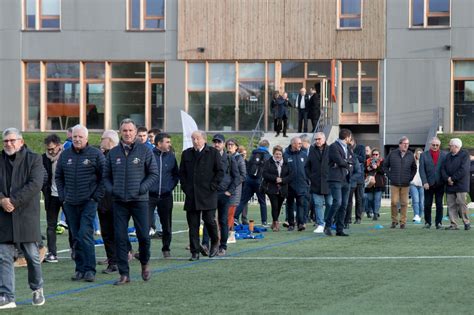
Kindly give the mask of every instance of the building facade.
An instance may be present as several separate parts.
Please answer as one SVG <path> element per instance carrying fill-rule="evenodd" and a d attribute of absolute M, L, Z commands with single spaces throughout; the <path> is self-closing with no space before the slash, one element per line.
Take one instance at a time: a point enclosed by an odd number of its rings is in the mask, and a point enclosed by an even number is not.
<path fill-rule="evenodd" d="M 320 96 L 324 114 L 333 126 L 350 128 L 362 142 L 375 146 L 395 145 L 401 135 L 408 135 L 415 144 L 424 144 L 433 120 L 433 112 L 442 113 L 441 127 L 446 131 L 474 132 L 474 44 L 469 40 L 474 31 L 474 24 L 470 13 L 474 12 L 474 2 L 465 0 L 180 0 L 5 0 L 0 2 L 0 108 L 4 114 L 0 116 L 0 128 L 15 126 L 27 131 L 64 130 L 79 122 L 93 130 L 116 129 L 123 118 L 130 117 L 142 125 L 177 132 L 181 131 L 180 109 L 192 115 L 200 128 L 210 131 L 252 131 L 260 119 L 264 130 L 272 130 L 271 99 L 275 91 L 286 91 L 293 101 L 301 88 L 315 87 Z M 290 129 L 295 127 L 296 115 L 291 112 Z"/>

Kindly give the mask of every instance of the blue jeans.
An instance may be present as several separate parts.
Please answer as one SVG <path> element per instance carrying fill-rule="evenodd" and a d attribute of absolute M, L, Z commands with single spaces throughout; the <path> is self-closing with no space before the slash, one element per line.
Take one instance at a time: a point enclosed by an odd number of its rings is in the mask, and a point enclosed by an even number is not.
<path fill-rule="evenodd" d="M 266 199 L 265 194 L 259 192 L 260 180 L 256 179 L 251 179 L 247 178 L 243 186 L 241 199 L 239 204 L 235 211 L 234 218 L 238 220 L 244 209 L 254 194 L 256 194 L 260 205 L 261 219 L 262 223 L 267 222 L 267 210 Z"/>
<path fill-rule="evenodd" d="M 412 205 L 414 213 L 414 215 L 417 215 L 421 217 L 423 215 L 424 207 L 424 190 L 423 186 L 416 186 L 412 184 L 410 184 L 409 191 L 412 201 Z"/>
<path fill-rule="evenodd" d="M 312 196 L 316 214 L 316 224 L 324 226 L 324 224 L 326 216 L 329 212 L 332 205 L 332 197 L 330 194 L 324 195 L 314 194 L 313 192 Z M 323 214 L 323 206 L 325 203 L 325 211 Z"/>
<path fill-rule="evenodd" d="M 307 206 L 306 201 L 306 195 L 298 195 L 290 186 L 288 189 L 288 194 L 286 204 L 287 210 L 288 222 L 290 226 L 295 226 L 295 200 L 296 202 L 296 222 L 297 226 L 305 224 L 305 214 Z"/>
<path fill-rule="evenodd" d="M 9 300 L 14 301 L 15 299 L 15 279 L 14 264 L 15 246 L 12 244 L 6 244 L 2 243 L 0 246 L 0 294 L 2 294 L 9 298 Z M 20 243 L 20 248 L 23 252 L 27 261 L 28 277 L 29 288 L 34 291 L 43 287 L 43 282 L 41 264 L 39 257 L 39 253 L 38 244 L 35 242 L 30 242 L 26 243 Z"/>
<path fill-rule="evenodd" d="M 229 233 L 228 218 L 228 212 L 229 206 L 230 196 L 226 196 L 224 192 L 218 192 L 218 206 L 217 210 L 218 214 L 218 221 L 220 229 L 220 244 L 219 248 L 222 249 L 227 250 L 227 242 Z M 209 243 L 209 235 L 206 227 L 204 225 L 203 232 L 203 237 L 202 244 L 210 248 Z"/>
<path fill-rule="evenodd" d="M 382 191 L 371 191 L 373 192 L 369 192 L 365 193 L 368 208 L 366 208 L 367 214 L 368 213 L 379 214 L 380 209 L 381 205 Z M 367 210 L 367 209 L 369 209 L 371 210 Z"/>
<path fill-rule="evenodd" d="M 348 202 L 348 199 L 350 191 L 350 186 L 348 182 L 329 182 L 329 186 L 333 200 L 328 216 L 326 218 L 326 227 L 330 227 L 334 218 L 336 225 L 336 232 L 339 233 L 343 231 L 344 225 L 345 214 Z"/>
<path fill-rule="evenodd" d="M 63 205 L 63 209 L 67 218 L 70 233 L 72 234 L 75 252 L 76 272 L 84 273 L 90 271 L 95 274 L 96 270 L 96 263 L 94 239 L 93 235 L 94 233 L 93 223 L 97 213 L 97 208 L 98 204 L 93 199 L 78 205 L 72 205 L 65 202 Z"/>

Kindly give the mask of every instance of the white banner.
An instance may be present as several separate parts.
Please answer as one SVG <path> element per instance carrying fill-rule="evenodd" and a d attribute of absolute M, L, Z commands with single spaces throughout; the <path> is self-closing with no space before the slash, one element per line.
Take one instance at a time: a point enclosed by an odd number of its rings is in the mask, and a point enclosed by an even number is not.
<path fill-rule="evenodd" d="M 181 110 L 182 127 L 183 131 L 183 151 L 193 146 L 191 136 L 194 131 L 198 130 L 197 124 L 191 116 L 185 112 Z"/>

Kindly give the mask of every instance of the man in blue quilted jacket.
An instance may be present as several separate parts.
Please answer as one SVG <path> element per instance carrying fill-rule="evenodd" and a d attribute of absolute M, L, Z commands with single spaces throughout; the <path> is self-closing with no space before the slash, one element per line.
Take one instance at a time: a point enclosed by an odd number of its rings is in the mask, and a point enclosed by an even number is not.
<path fill-rule="evenodd" d="M 104 176 L 104 182 L 107 192 L 111 194 L 113 201 L 117 264 L 121 278 L 113 284 L 122 285 L 130 282 L 128 258 L 128 223 L 131 216 L 133 219 L 139 244 L 139 258 L 142 269 L 142 279 L 147 282 L 151 277 L 151 272 L 149 266 L 150 251 L 149 220 L 149 190 L 159 179 L 157 164 L 152 152 L 149 148 L 137 140 L 137 128 L 134 121 L 127 118 L 122 121 L 120 125 L 121 140 L 119 145 L 110 150 L 105 163 Z"/>
<path fill-rule="evenodd" d="M 88 145 L 88 132 L 87 128 L 81 125 L 76 125 L 72 131 L 73 145 L 62 153 L 56 167 L 56 183 L 60 202 L 63 202 L 63 209 L 68 219 L 69 229 L 72 235 L 75 252 L 75 273 L 70 280 L 77 281 L 84 280 L 88 282 L 95 282 L 96 264 L 95 251 L 93 233 L 94 233 L 93 224 L 96 215 L 98 203 L 102 198 L 104 194 L 102 179 L 104 164 L 104 156 L 100 150 Z"/>

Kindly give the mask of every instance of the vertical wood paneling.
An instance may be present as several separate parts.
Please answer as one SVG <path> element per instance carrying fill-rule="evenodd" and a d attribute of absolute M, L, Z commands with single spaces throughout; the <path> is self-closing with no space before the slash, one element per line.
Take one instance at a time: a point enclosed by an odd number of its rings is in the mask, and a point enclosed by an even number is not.
<path fill-rule="evenodd" d="M 365 0 L 363 7 L 363 30 L 337 30 L 337 0 L 180 0 L 178 6 L 178 59 L 191 60 L 274 60 L 291 59 L 296 60 L 319 59 L 383 59 L 385 52 L 385 0 Z M 206 48 L 204 53 L 197 52 L 198 47 Z"/>

